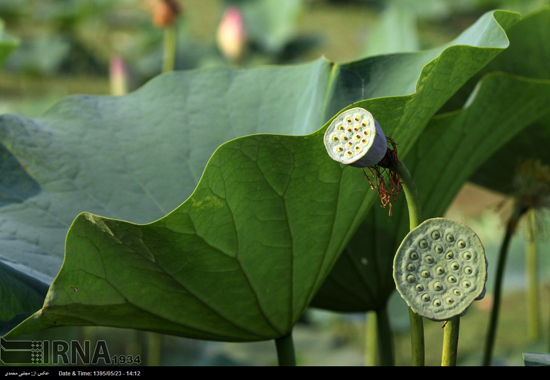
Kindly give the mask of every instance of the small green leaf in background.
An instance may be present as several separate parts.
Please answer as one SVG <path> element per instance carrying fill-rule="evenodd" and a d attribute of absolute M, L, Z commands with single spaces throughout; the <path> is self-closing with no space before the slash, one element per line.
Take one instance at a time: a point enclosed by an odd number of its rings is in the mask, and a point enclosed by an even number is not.
<path fill-rule="evenodd" d="M 2 19 L 0 19 L 0 69 L 12 52 L 19 44 L 18 40 L 14 37 L 4 31 L 4 23 Z"/>
<path fill-rule="evenodd" d="M 546 353 L 525 353 L 523 354 L 524 364 L 526 366 L 550 366 L 550 354 Z"/>
<path fill-rule="evenodd" d="M 377 25 L 371 31 L 368 36 L 362 56 L 370 56 L 402 52 L 414 51 L 418 50 L 419 46 L 417 31 L 417 16 L 414 8 L 418 3 L 397 0 L 388 1 Z"/>

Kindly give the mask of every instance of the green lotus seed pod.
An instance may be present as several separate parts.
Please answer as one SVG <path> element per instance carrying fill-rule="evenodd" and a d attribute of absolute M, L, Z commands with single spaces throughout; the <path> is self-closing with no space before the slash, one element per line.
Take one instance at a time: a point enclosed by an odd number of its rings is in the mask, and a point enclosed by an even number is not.
<path fill-rule="evenodd" d="M 403 240 L 394 259 L 394 270 L 393 274 L 397 289 L 401 295 L 414 312 L 431 320 L 440 321 L 447 320 L 464 314 L 473 301 L 482 297 L 485 291 L 485 285 L 487 274 L 487 263 L 483 247 L 479 238 L 471 229 L 460 223 L 444 218 L 436 218 L 427 220 L 411 231 Z"/>
<path fill-rule="evenodd" d="M 325 146 L 330 157 L 336 161 L 356 167 L 368 167 L 373 166 L 379 163 L 385 155 L 387 150 L 387 144 L 385 136 L 380 126 L 371 113 L 364 109 L 359 107 L 355 107 L 347 110 L 335 117 L 325 132 L 324 139 Z"/>

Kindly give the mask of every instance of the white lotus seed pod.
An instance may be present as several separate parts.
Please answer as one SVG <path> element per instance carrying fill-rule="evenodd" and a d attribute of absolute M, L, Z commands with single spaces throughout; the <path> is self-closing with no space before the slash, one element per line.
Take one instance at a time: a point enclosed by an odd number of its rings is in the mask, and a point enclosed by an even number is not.
<path fill-rule="evenodd" d="M 387 144 L 385 136 L 380 126 L 371 113 L 361 107 L 356 107 L 343 112 L 335 118 L 325 132 L 324 141 L 329 156 L 336 161 L 356 167 L 368 167 L 373 166 L 379 163 L 385 155 L 387 150 Z"/>

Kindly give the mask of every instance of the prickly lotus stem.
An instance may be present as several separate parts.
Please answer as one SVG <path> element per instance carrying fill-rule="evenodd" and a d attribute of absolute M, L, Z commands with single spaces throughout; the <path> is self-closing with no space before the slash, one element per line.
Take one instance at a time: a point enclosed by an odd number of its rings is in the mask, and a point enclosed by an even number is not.
<path fill-rule="evenodd" d="M 380 162 L 386 153 L 387 149 L 387 143 L 383 132 L 380 126 L 371 113 L 361 107 L 356 107 L 345 111 L 338 115 L 332 122 L 325 132 L 324 141 L 329 156 L 336 161 L 353 166 L 362 168 L 376 165 Z"/>
<path fill-rule="evenodd" d="M 422 316 L 432 320 L 439 321 L 448 320 L 464 314 L 472 302 L 483 297 L 487 275 L 487 262 L 482 244 L 478 236 L 471 229 L 460 223 L 444 218 L 436 218 L 427 220 L 414 229 L 405 237 L 397 251 L 394 261 L 393 275 L 398 291 L 413 311 Z"/>

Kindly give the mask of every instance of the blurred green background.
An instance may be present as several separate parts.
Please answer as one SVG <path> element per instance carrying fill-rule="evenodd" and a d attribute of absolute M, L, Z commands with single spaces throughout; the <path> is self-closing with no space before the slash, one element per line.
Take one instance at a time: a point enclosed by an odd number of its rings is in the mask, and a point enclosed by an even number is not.
<path fill-rule="evenodd" d="M 323 57 L 341 63 L 371 55 L 432 48 L 450 41 L 488 10 L 505 9 L 527 13 L 550 2 L 545 0 L 227 0 L 178 0 L 182 11 L 176 21 L 178 41 L 175 68 L 180 71 L 210 66 L 230 66 L 247 68 L 268 64 L 297 64 Z M 162 71 L 163 30 L 153 23 L 151 10 L 155 0 L 0 0 L 0 33 L 18 40 L 19 44 L 0 71 L 0 114 L 12 112 L 33 118 L 61 99 L 72 94 L 110 95 L 121 91 L 113 76 L 122 61 L 125 91 L 132 91 Z M 144 365 L 276 365 L 275 346 L 273 342 L 237 344 L 199 341 L 121 329 L 85 327 L 50 330 L 35 334 L 37 339 L 106 339 L 111 354 L 141 355 Z M 490 311 L 493 268 L 504 231 L 506 199 L 467 183 L 446 215 L 469 224 L 480 236 L 486 248 L 490 267 L 487 297 L 473 307 L 463 319 L 459 347 L 459 365 L 479 365 Z M 364 361 L 365 314 L 340 314 L 310 309 L 294 332 L 298 365 L 363 365 Z M 544 340 L 528 342 L 523 288 L 524 284 L 523 233 L 514 237 L 507 265 L 502 309 L 495 355 L 498 365 L 522 365 L 522 352 L 548 352 L 549 302 L 542 302 Z M 218 41 L 218 29 L 226 9 L 234 5 L 242 10 L 246 35 L 241 56 L 237 60 L 228 58 Z M 392 301 L 392 324 L 395 334 L 396 365 L 409 365 L 408 314 L 403 302 L 395 295 Z M 439 365 L 443 331 L 440 323 L 425 322 L 427 365 Z M 550 258 L 545 254 L 550 246 L 549 234 L 543 231 L 540 246 L 541 299 L 550 301 Z"/>

